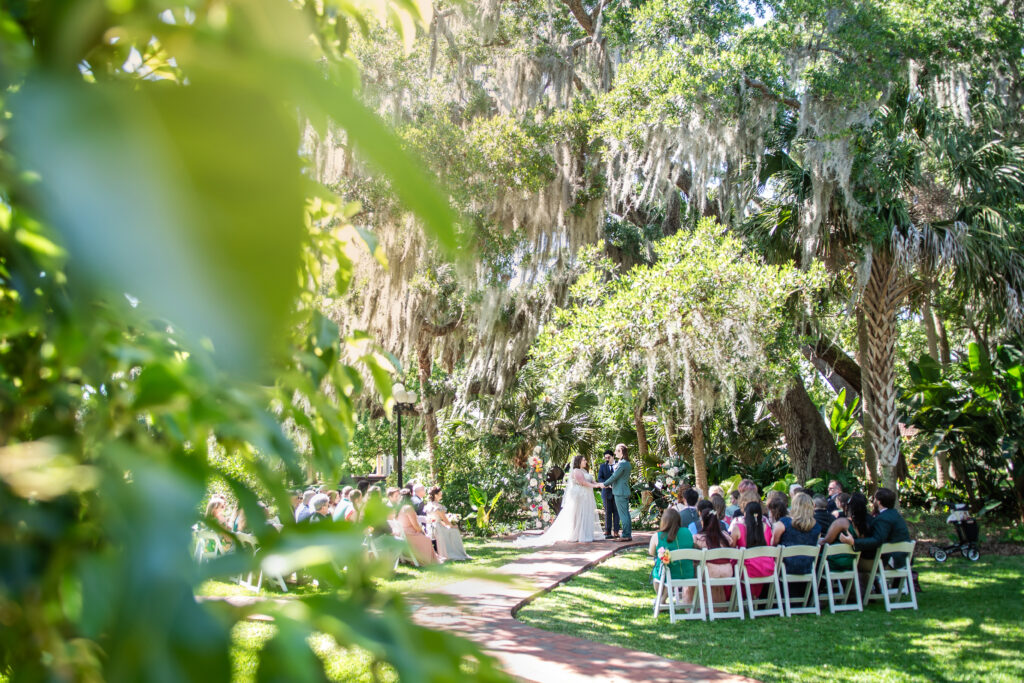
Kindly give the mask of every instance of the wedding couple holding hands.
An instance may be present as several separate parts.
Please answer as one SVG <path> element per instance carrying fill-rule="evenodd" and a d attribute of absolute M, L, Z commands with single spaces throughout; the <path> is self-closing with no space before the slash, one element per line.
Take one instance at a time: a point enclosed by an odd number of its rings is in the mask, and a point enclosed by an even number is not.
<path fill-rule="evenodd" d="M 626 446 L 620 443 L 615 450 L 615 461 L 613 465 L 611 451 L 605 451 L 605 462 L 601 465 L 597 483 L 587 469 L 587 458 L 581 455 L 574 457 L 563 497 L 563 506 L 551 527 L 542 535 L 535 537 L 520 537 L 515 543 L 520 546 L 544 546 L 559 542 L 590 542 L 604 539 L 622 524 L 622 534 L 618 541 L 632 541 L 628 503 L 630 493 L 629 480 L 631 465 L 626 454 Z M 604 534 L 598 529 L 596 506 L 592 489 L 601 489 L 606 518 Z"/>

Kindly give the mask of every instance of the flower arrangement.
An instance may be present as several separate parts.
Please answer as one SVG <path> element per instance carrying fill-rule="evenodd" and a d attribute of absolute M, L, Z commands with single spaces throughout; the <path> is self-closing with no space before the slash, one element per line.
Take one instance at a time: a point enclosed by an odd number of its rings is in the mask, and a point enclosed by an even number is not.
<path fill-rule="evenodd" d="M 662 547 L 658 549 L 658 558 L 662 565 L 668 565 L 670 561 L 670 550 L 666 547 Z"/>
<path fill-rule="evenodd" d="M 528 514 L 535 519 L 535 528 L 542 529 L 553 518 L 550 506 L 545 497 L 544 461 L 542 457 L 542 450 L 540 446 L 536 446 L 527 461 L 530 474 L 525 493 L 527 499 L 530 503 Z"/>

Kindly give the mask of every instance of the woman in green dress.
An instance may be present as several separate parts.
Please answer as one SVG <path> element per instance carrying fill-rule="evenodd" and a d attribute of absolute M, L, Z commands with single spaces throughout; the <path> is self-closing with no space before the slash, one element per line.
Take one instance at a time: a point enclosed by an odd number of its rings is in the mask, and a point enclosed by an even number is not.
<path fill-rule="evenodd" d="M 694 544 L 693 537 L 689 530 L 681 526 L 681 521 L 678 511 L 672 507 L 668 507 L 662 515 L 659 530 L 651 538 L 648 553 L 656 558 L 652 572 L 652 583 L 655 591 L 659 590 L 658 582 L 661 576 L 662 564 L 659 555 L 661 549 L 675 550 L 693 548 Z M 681 561 L 671 562 L 669 569 L 671 577 L 677 580 L 694 578 L 693 562 Z M 683 602 L 688 603 L 693 601 L 693 588 L 684 589 Z"/>

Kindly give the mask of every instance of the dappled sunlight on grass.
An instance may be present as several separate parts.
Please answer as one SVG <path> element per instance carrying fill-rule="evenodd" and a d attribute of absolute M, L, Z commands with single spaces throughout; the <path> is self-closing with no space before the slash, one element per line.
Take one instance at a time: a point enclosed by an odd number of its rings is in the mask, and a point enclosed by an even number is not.
<path fill-rule="evenodd" d="M 816 679 L 919 681 L 946 680 L 1024 681 L 1024 557 L 985 557 L 974 565 L 952 561 L 942 566 L 923 558 L 915 564 L 925 591 L 918 595 L 920 610 L 887 612 L 875 603 L 863 613 L 795 617 L 790 619 L 762 618 L 753 621 L 679 622 L 670 625 L 665 614 L 656 621 L 652 615 L 653 590 L 649 579 L 652 560 L 642 550 L 619 555 L 526 606 L 518 615 L 522 621 L 544 629 L 696 663 L 763 680 L 798 681 Z"/>

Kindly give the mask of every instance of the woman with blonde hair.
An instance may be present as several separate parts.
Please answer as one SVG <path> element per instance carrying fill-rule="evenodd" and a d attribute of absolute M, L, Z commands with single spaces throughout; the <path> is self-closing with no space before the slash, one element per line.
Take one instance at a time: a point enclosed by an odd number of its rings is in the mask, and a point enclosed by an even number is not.
<path fill-rule="evenodd" d="M 821 532 L 820 527 L 814 517 L 814 511 L 812 498 L 804 492 L 795 494 L 788 514 L 776 520 L 773 526 L 772 544 L 784 546 L 805 545 L 817 546 Z M 794 574 L 809 574 L 813 569 L 813 561 L 808 557 L 785 558 L 787 572 Z"/>

